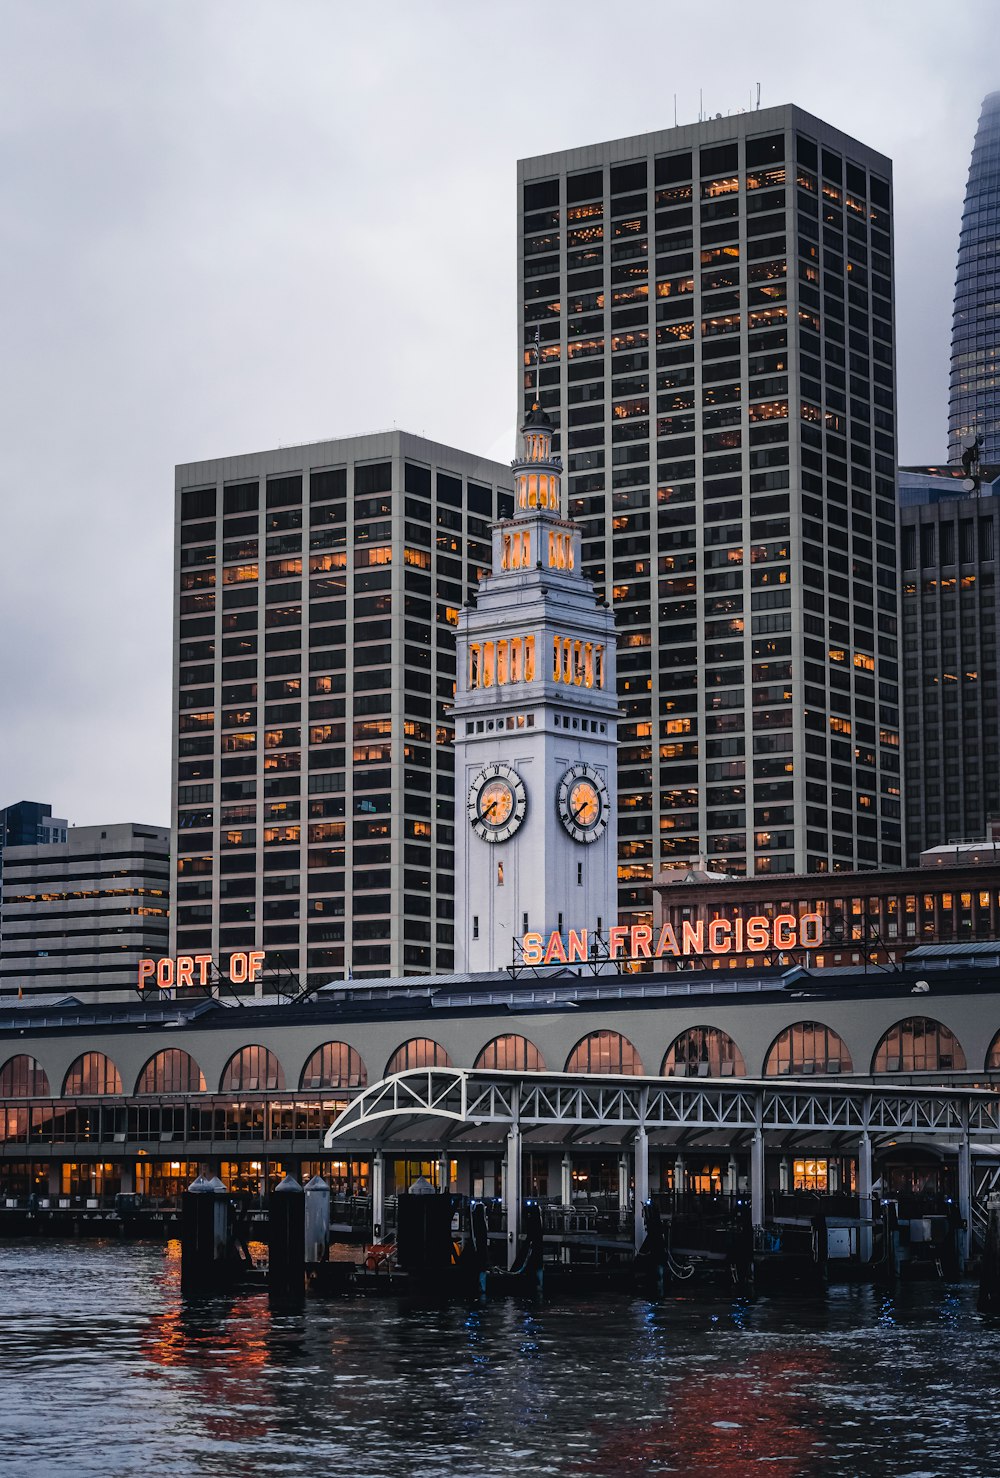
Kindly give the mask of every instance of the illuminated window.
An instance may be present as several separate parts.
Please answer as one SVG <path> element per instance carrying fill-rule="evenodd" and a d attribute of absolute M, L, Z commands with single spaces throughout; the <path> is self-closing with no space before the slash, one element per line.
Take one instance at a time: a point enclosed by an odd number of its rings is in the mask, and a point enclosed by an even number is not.
<path fill-rule="evenodd" d="M 367 1075 L 362 1059 L 356 1050 L 344 1042 L 334 1041 L 325 1044 L 314 1051 L 308 1059 L 302 1072 L 300 1085 L 301 1089 L 333 1089 L 362 1088 L 367 1086 Z"/>
<path fill-rule="evenodd" d="M 793 1190 L 800 1191 L 826 1192 L 828 1188 L 828 1161 L 824 1159 L 796 1159 L 793 1163 Z"/>
<path fill-rule="evenodd" d="M 436 1040 L 425 1038 L 415 1038 L 404 1042 L 391 1056 L 386 1066 L 385 1076 L 411 1069 L 423 1068 L 446 1067 L 451 1066 L 451 1060 L 445 1049 Z"/>
<path fill-rule="evenodd" d="M 49 1096 L 51 1091 L 46 1072 L 33 1057 L 25 1054 L 18 1054 L 8 1060 L 0 1070 L 0 1098 L 22 1098 L 34 1096 Z"/>
<path fill-rule="evenodd" d="M 114 1063 L 101 1052 L 86 1052 L 77 1058 L 68 1070 L 64 1083 L 63 1094 L 68 1097 L 113 1094 L 121 1094 L 123 1090 L 120 1074 Z"/>
<path fill-rule="evenodd" d="M 661 1076 L 746 1076 L 745 1060 L 739 1047 L 730 1036 L 718 1028 L 709 1026 L 694 1026 L 675 1038 L 665 1054 L 661 1068 Z"/>
<path fill-rule="evenodd" d="M 994 1038 L 987 1055 L 986 1066 L 986 1071 L 1000 1071 L 1000 1032 Z M 2 1090 L 2 1075 L 0 1075 L 0 1093 Z"/>
<path fill-rule="evenodd" d="M 284 1091 L 286 1085 L 283 1069 L 278 1059 L 269 1049 L 256 1044 L 243 1047 L 233 1054 L 223 1072 L 220 1085 L 220 1092 Z"/>
<path fill-rule="evenodd" d="M 917 1017 L 907 1019 L 895 1025 L 883 1036 L 874 1054 L 872 1072 L 879 1073 L 955 1070 L 964 1071 L 966 1067 L 965 1053 L 951 1030 L 932 1018 Z"/>
<path fill-rule="evenodd" d="M 176 1048 L 160 1050 L 147 1062 L 140 1075 L 136 1089 L 138 1094 L 206 1092 L 206 1082 L 200 1067 L 186 1051 Z"/>
<path fill-rule="evenodd" d="M 537 1047 L 523 1036 L 509 1034 L 493 1038 L 480 1052 L 474 1064 L 475 1069 L 509 1071 L 545 1071 L 545 1062 Z"/>
<path fill-rule="evenodd" d="M 580 1041 L 567 1059 L 565 1072 L 641 1076 L 644 1071 L 640 1057 L 634 1046 L 628 1039 L 613 1031 L 601 1030 L 590 1034 Z"/>
<path fill-rule="evenodd" d="M 838 1034 L 821 1023 L 807 1021 L 794 1024 L 781 1032 L 769 1050 L 765 1063 L 764 1072 L 766 1076 L 851 1072 L 853 1068 L 850 1052 Z"/>

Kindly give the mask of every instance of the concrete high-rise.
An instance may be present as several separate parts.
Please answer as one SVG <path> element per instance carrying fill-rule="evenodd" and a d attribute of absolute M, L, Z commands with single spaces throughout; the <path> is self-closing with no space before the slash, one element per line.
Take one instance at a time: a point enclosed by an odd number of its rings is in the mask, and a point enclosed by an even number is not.
<path fill-rule="evenodd" d="M 11 994 L 71 994 L 83 1000 L 110 1001 L 135 992 L 140 958 L 165 954 L 168 940 L 169 880 L 169 832 L 164 828 L 129 824 L 71 827 L 62 839 L 12 846 L 5 849 L 3 886 L 4 934 L 0 946 L 0 992 Z"/>
<path fill-rule="evenodd" d="M 490 567 L 491 522 L 512 511 L 511 468 L 396 431 L 182 465 L 176 472 L 174 819 L 176 890 L 171 953 L 210 953 L 224 967 L 229 951 L 265 951 L 264 992 L 321 984 L 352 969 L 355 976 L 447 971 L 453 967 L 455 790 L 451 707 L 455 681 L 455 633 L 460 611 Z"/>
<path fill-rule="evenodd" d="M 1000 465 L 1000 91 L 985 97 L 975 138 L 966 189 L 957 266 L 952 333 L 949 414 L 949 461 L 958 463 L 970 442 L 978 437 L 980 461 L 993 466 Z"/>
<path fill-rule="evenodd" d="M 1000 468 L 981 468 L 978 481 L 967 477 L 959 468 L 900 468 L 899 481 L 901 539 L 904 736 L 907 850 L 912 865 L 923 850 L 954 840 L 984 837 L 991 819 L 1000 816 L 1000 738 L 998 734 L 998 637 L 1000 633 L 997 580 L 1000 545 Z"/>
<path fill-rule="evenodd" d="M 519 166 L 520 367 L 528 406 L 537 335 L 541 402 L 557 426 L 568 478 L 568 513 L 583 530 L 583 569 L 614 607 L 618 629 L 619 753 L 619 907 L 625 915 L 649 910 L 653 873 L 704 853 L 713 871 L 755 874 L 898 865 L 902 860 L 899 744 L 891 165 L 889 159 L 797 108 L 785 106 L 523 160 Z"/>

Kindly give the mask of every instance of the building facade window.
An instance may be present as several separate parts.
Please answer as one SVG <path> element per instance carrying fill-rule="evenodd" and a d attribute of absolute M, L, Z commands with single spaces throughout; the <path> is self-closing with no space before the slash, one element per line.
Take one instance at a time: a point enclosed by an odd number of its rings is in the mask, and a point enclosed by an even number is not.
<path fill-rule="evenodd" d="M 963 1048 L 950 1029 L 932 1018 L 917 1017 L 904 1020 L 894 1025 L 882 1038 L 873 1057 L 872 1072 L 879 1074 L 885 1073 L 966 1070 L 966 1058 Z"/>
<path fill-rule="evenodd" d="M 642 1061 L 635 1047 L 629 1039 L 613 1031 L 601 1030 L 589 1034 L 578 1043 L 567 1059 L 565 1071 L 569 1073 L 579 1073 L 641 1076 L 644 1072 Z"/>

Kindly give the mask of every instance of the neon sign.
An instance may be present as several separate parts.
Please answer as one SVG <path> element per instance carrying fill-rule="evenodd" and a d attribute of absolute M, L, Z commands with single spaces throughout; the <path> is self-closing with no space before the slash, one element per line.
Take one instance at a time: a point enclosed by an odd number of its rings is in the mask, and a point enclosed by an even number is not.
<path fill-rule="evenodd" d="M 649 925 L 615 926 L 608 929 L 606 942 L 595 935 L 592 940 L 587 929 L 571 930 L 565 938 L 556 930 L 546 937 L 540 932 L 527 932 L 521 940 L 524 965 L 588 962 L 592 946 L 610 959 L 625 958 L 636 960 L 711 955 L 778 952 L 799 948 L 818 948 L 823 943 L 823 918 L 818 912 L 803 915 L 781 914 L 771 917 L 761 915 L 682 922 L 677 929 L 666 922 L 658 930 Z"/>
<path fill-rule="evenodd" d="M 137 987 L 140 993 L 151 988 L 167 989 L 177 987 L 206 986 L 210 984 L 210 970 L 214 961 L 210 953 L 139 960 Z M 265 956 L 264 951 L 236 951 L 229 956 L 228 978 L 233 984 L 253 983 L 261 977 Z"/>

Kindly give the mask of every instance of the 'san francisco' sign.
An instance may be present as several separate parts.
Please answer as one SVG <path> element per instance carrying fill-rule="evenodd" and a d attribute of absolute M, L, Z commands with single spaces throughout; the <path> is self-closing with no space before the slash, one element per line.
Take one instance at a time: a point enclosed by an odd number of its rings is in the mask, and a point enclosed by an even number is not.
<path fill-rule="evenodd" d="M 763 915 L 682 922 L 677 930 L 669 922 L 656 929 L 649 925 L 615 926 L 608 929 L 606 941 L 586 929 L 569 931 L 565 937 L 557 930 L 546 937 L 541 932 L 527 932 L 522 939 L 523 962 L 527 965 L 588 961 L 592 945 L 601 957 L 624 958 L 636 960 L 711 955 L 765 953 L 819 947 L 823 941 L 823 920 L 819 912 L 800 915 L 779 914 L 771 918 Z"/>

